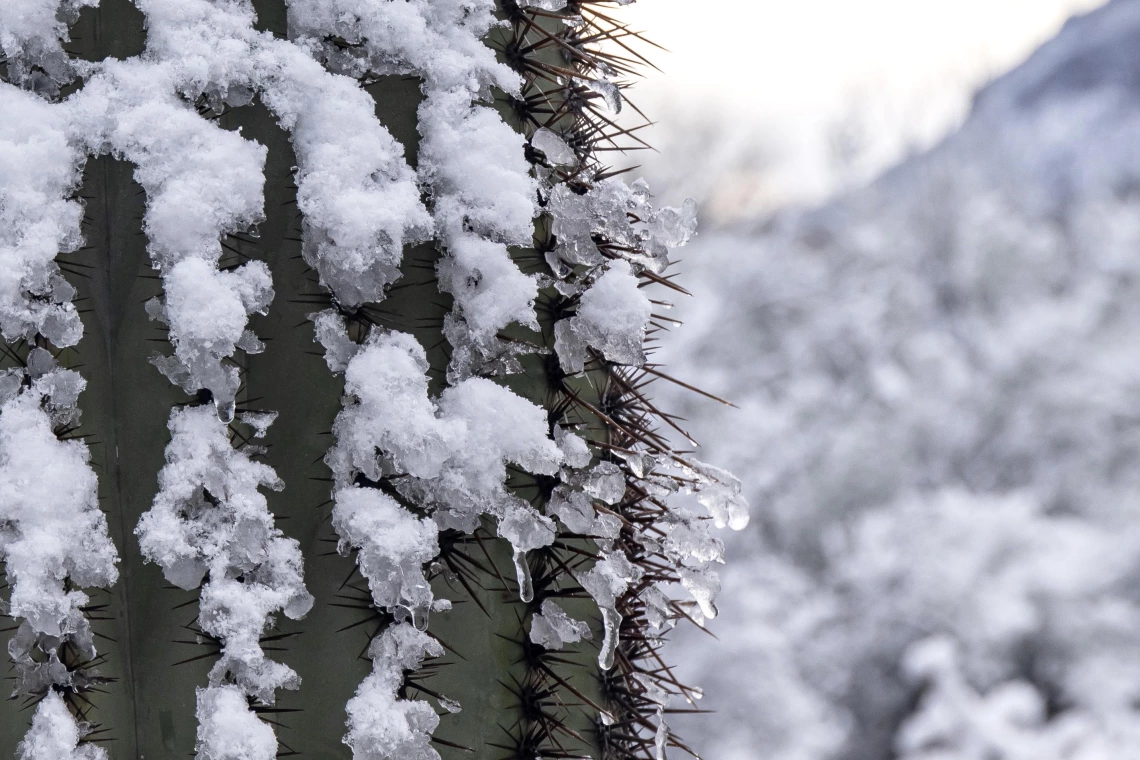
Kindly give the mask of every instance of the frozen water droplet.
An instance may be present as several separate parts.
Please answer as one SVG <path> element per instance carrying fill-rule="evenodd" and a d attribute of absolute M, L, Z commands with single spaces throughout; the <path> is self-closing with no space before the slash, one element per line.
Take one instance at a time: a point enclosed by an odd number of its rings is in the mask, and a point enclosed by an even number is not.
<path fill-rule="evenodd" d="M 462 709 L 460 704 L 456 701 L 445 696 L 441 695 L 439 698 L 440 705 L 449 713 L 454 714 L 461 712 Z"/>
<path fill-rule="evenodd" d="M 607 109 L 616 115 L 621 113 L 622 107 L 622 97 L 618 87 L 614 83 L 604 80 L 588 80 L 587 85 L 589 89 L 601 95 L 605 102 Z"/>
<path fill-rule="evenodd" d="M 577 157 L 573 150 L 563 139 L 560 135 L 546 128 L 539 128 L 531 138 L 532 146 L 544 154 L 551 166 L 569 166 L 577 163 Z"/>
<path fill-rule="evenodd" d="M 618 641 L 618 631 L 623 617 L 615 609 L 608 607 L 601 607 L 604 630 L 604 639 L 598 657 L 598 662 L 603 671 L 607 671 L 613 667 Z"/>
<path fill-rule="evenodd" d="M 234 400 L 224 401 L 215 398 L 215 405 L 217 412 L 218 419 L 223 423 L 228 425 L 235 418 L 236 404 Z"/>
<path fill-rule="evenodd" d="M 519 593 L 521 601 L 528 603 L 533 600 L 533 587 L 532 580 L 525 552 L 516 549 L 513 554 L 513 559 L 520 590 Z"/>
<path fill-rule="evenodd" d="M 426 631 L 428 627 L 429 617 L 427 609 L 420 607 L 416 607 L 411 610 L 412 624 L 419 631 Z"/>

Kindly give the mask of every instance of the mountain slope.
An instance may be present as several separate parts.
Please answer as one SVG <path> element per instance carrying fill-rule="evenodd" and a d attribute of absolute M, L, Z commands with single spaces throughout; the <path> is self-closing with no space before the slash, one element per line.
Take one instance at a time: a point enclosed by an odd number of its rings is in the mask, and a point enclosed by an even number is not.
<path fill-rule="evenodd" d="M 689 670 L 721 696 L 702 748 L 709 757 L 779 760 L 996 760 L 1000 758 L 1133 758 L 1140 748 L 1135 705 L 1140 699 L 1140 473 L 1140 1 L 1119 0 L 1071 22 L 1021 66 L 982 89 L 963 128 L 929 152 L 909 159 L 872 184 L 815 210 L 785 213 L 754 228 L 708 235 L 688 258 L 698 296 L 667 358 L 686 378 L 735 401 L 743 410 L 686 409 L 710 455 L 744 476 L 754 508 L 753 530 L 728 548 L 738 556 L 725 581 L 728 613 L 711 626 L 721 643 L 691 640 Z"/>

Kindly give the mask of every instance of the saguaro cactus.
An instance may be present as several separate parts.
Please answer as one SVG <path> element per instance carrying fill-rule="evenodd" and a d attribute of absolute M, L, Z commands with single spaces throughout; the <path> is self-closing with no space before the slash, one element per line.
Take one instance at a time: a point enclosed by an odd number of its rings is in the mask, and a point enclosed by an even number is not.
<path fill-rule="evenodd" d="M 741 527 L 747 518 L 735 479 L 674 451 L 656 425 L 680 429 L 645 396 L 648 381 L 667 377 L 646 355 L 662 326 L 649 293 L 672 288 L 668 252 L 693 234 L 694 209 L 653 208 L 646 188 L 609 175 L 598 158 L 629 135 L 613 121 L 638 56 L 612 12 L 629 0 L 3 0 L 0 9 L 0 324 L 6 342 L 0 382 L 0 558 L 5 562 L 13 699 L 0 706 L 0 753 L 25 759 L 182 757 L 262 760 L 280 755 L 369 758 L 658 757 L 681 742 L 665 724 L 670 702 L 696 699 L 661 660 L 662 635 L 680 618 L 712 617 L 720 548 L 709 525 Z"/>

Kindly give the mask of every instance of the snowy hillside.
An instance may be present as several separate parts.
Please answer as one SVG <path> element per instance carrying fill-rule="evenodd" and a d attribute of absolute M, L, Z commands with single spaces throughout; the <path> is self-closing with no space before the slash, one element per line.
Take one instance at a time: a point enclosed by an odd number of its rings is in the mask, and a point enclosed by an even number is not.
<path fill-rule="evenodd" d="M 1069 25 L 1021 66 L 982 90 L 964 127 L 930 152 L 902 163 L 870 186 L 811 211 L 786 213 L 754 229 L 704 235 L 685 263 L 694 298 L 665 358 L 679 375 L 739 404 L 740 412 L 677 396 L 708 456 L 744 478 L 753 508 L 753 526 L 730 544 L 722 616 L 710 625 L 720 641 L 688 633 L 686 673 L 706 687 L 714 717 L 692 723 L 696 747 L 717 760 L 1131 760 L 1140 755 L 1140 266 L 1140 0 L 1117 0 Z"/>

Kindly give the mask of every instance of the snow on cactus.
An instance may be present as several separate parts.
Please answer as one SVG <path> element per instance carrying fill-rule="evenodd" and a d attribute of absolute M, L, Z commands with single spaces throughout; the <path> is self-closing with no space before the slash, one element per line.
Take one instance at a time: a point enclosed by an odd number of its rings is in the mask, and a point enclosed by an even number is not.
<path fill-rule="evenodd" d="M 0 717 L 0 738 L 23 758 L 195 755 L 201 760 L 274 757 L 280 754 L 431 760 L 456 753 L 630 757 L 683 744 L 664 721 L 668 704 L 699 697 L 658 667 L 660 639 L 680 618 L 712 617 L 722 552 L 708 525 L 743 526 L 743 503 L 732 477 L 675 453 L 653 426 L 676 423 L 646 398 L 646 344 L 660 327 L 648 288 L 668 286 L 669 254 L 695 231 L 694 209 L 653 209 L 647 186 L 610 180 L 595 157 L 624 98 L 616 78 L 629 67 L 603 44 L 628 34 L 602 0 L 536 6 L 486 1 L 280 0 L 143 0 L 127 5 L 20 0 L 0 8 L 0 45 L 7 57 L 0 167 L 0 329 L 8 343 L 0 368 L 0 548 L 9 581 L 17 696 L 41 700 L 33 715 Z M 114 585 L 122 553 L 126 579 L 96 600 L 84 588 Z M 517 713 L 503 737 L 488 733 Z"/>

